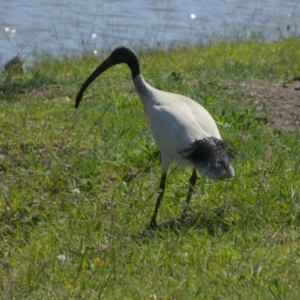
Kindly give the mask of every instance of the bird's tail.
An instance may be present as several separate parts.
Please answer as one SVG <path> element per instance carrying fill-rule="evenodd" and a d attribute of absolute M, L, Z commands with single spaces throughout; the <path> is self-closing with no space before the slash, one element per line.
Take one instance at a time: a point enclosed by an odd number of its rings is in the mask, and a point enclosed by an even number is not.
<path fill-rule="evenodd" d="M 182 158 L 189 160 L 200 172 L 204 176 L 211 179 L 220 180 L 227 178 L 233 177 L 235 172 L 233 167 L 230 161 L 231 155 L 227 145 L 223 140 L 213 137 L 209 137 L 201 140 L 197 140 L 184 149 L 178 152 L 184 157 Z"/>

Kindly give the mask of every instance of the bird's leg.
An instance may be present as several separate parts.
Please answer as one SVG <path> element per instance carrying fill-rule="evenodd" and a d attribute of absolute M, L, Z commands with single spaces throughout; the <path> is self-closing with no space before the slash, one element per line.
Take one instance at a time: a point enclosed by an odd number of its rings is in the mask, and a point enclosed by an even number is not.
<path fill-rule="evenodd" d="M 189 205 L 193 190 L 197 179 L 197 175 L 196 170 L 197 169 L 193 168 L 193 172 L 189 180 L 189 188 L 187 196 L 186 201 L 182 214 L 182 218 L 184 218 L 186 217 Z"/>
<path fill-rule="evenodd" d="M 168 174 L 164 173 L 166 174 L 162 174 L 159 186 L 158 196 L 156 202 L 155 208 L 152 216 L 151 221 L 149 225 L 149 228 L 153 229 L 157 227 L 156 219 L 158 211 L 161 201 L 162 198 L 164 193 L 165 188 L 166 176 Z"/>

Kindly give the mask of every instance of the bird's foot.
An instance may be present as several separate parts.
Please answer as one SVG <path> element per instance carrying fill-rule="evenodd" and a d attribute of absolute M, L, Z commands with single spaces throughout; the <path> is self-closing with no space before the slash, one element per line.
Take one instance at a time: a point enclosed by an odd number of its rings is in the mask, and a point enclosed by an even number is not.
<path fill-rule="evenodd" d="M 156 228 L 158 227 L 157 224 L 156 220 L 151 220 L 151 221 L 148 226 L 147 229 L 152 230 L 158 229 Z"/>
<path fill-rule="evenodd" d="M 188 212 L 188 208 L 186 205 L 183 210 L 181 215 L 181 219 L 183 220 L 189 217 L 190 215 L 189 210 Z"/>

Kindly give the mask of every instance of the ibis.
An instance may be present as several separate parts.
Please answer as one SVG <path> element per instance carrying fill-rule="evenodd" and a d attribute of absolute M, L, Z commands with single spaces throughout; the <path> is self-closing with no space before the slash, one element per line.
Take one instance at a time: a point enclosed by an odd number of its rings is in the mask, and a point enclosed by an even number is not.
<path fill-rule="evenodd" d="M 192 174 L 189 180 L 189 186 L 183 211 L 181 216 L 186 216 L 187 211 L 197 178 L 197 171 L 207 178 L 216 180 L 220 180 L 233 177 L 235 172 L 230 160 L 230 152 L 227 145 L 222 139 L 216 124 L 213 118 L 205 108 L 193 100 L 185 96 L 164 91 L 159 90 L 153 87 L 146 82 L 140 71 L 140 65 L 137 57 L 134 51 L 126 46 L 121 46 L 114 49 L 111 53 L 92 73 L 83 84 L 77 95 L 75 106 L 77 109 L 85 91 L 88 87 L 95 79 L 112 66 L 123 63 L 127 64 L 130 70 L 134 86 L 141 101 L 152 132 L 153 138 L 156 144 L 160 148 L 161 154 L 161 175 L 155 207 L 149 226 L 151 228 L 157 228 L 157 215 L 164 194 L 168 169 L 173 162 L 177 163 L 180 167 L 184 168 L 188 166 L 192 166 Z"/>

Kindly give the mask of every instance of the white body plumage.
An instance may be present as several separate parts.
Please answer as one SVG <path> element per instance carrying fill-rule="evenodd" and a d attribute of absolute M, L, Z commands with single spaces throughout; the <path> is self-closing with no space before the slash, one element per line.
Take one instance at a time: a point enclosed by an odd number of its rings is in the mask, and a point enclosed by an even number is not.
<path fill-rule="evenodd" d="M 142 75 L 138 75 L 133 79 L 134 85 L 143 105 L 145 113 L 150 123 L 152 134 L 156 145 L 160 148 L 162 156 L 162 173 L 166 173 L 170 165 L 174 160 L 182 169 L 193 164 L 179 153 L 197 140 L 202 140 L 206 138 L 213 137 L 217 139 L 221 139 L 220 133 L 214 120 L 207 110 L 202 106 L 193 100 L 185 96 L 155 89 L 148 84 L 144 79 Z M 204 170 L 198 170 L 205 176 L 213 179 L 217 179 L 223 175 L 209 173 Z M 233 168 L 230 164 L 232 176 L 235 174 Z"/>
<path fill-rule="evenodd" d="M 213 179 L 224 179 L 234 176 L 234 170 L 231 164 L 229 152 L 226 143 L 222 140 L 215 121 L 205 108 L 193 100 L 185 96 L 155 89 L 148 84 L 140 73 L 140 68 L 138 60 L 135 54 L 130 48 L 122 46 L 115 49 L 111 54 L 89 77 L 82 86 L 77 96 L 75 107 L 78 107 L 86 88 L 100 75 L 109 68 L 117 64 L 126 63 L 130 68 L 134 85 L 143 105 L 145 113 L 150 123 L 152 133 L 155 142 L 161 151 L 162 161 L 162 174 L 159 186 L 159 192 L 154 212 L 151 219 L 150 228 L 156 228 L 156 219 L 161 200 L 164 192 L 167 172 L 171 163 L 175 162 L 183 168 L 189 165 L 193 166 L 193 172 L 189 181 L 190 185 L 187 196 L 186 205 L 183 211 L 183 216 L 185 216 L 197 177 L 196 169 L 206 177 Z"/>

